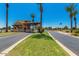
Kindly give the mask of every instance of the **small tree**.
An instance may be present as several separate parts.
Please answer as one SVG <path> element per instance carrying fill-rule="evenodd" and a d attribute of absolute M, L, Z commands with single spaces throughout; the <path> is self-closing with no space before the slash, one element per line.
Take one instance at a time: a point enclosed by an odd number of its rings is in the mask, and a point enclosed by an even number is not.
<path fill-rule="evenodd" d="M 9 26 L 8 29 L 11 30 L 11 26 Z"/>
<path fill-rule="evenodd" d="M 68 26 L 64 26 L 66 27 L 62 28 L 67 30 L 68 28 Z"/>
<path fill-rule="evenodd" d="M 31 15 L 32 19 L 32 23 L 35 23 L 34 22 L 35 14 L 33 12 Z M 32 33 L 34 30 L 34 25 L 32 24 Z"/>

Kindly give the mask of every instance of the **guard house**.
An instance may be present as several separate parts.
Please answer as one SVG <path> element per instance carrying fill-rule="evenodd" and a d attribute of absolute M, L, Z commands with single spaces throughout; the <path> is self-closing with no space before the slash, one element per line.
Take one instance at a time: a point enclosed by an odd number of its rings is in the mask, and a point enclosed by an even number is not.
<path fill-rule="evenodd" d="M 13 26 L 13 31 L 16 32 L 32 32 L 32 30 L 33 28 L 35 32 L 37 29 L 40 25 L 40 23 L 38 22 L 27 21 L 25 20 L 26 21 L 22 20 L 21 21 L 17 21 Z"/>

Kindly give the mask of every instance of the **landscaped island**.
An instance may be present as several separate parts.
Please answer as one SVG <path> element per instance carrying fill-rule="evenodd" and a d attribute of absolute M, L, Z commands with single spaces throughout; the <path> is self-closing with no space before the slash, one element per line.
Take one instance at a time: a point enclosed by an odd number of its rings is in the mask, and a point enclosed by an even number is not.
<path fill-rule="evenodd" d="M 12 50 L 6 55 L 22 56 L 68 56 L 69 54 L 60 47 L 48 34 L 49 33 L 45 32 L 41 34 L 39 33 L 34 34 L 26 39 L 18 45 Z"/>

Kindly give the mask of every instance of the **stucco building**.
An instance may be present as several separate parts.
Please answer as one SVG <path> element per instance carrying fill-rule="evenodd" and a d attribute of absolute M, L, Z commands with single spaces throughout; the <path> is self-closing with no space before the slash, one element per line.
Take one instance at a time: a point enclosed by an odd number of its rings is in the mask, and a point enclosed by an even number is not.
<path fill-rule="evenodd" d="M 13 25 L 13 31 L 16 32 L 32 32 L 33 29 L 34 31 L 37 30 L 37 29 L 40 25 L 40 23 L 38 22 L 27 21 L 25 20 L 23 21 L 24 20 L 18 21 Z"/>

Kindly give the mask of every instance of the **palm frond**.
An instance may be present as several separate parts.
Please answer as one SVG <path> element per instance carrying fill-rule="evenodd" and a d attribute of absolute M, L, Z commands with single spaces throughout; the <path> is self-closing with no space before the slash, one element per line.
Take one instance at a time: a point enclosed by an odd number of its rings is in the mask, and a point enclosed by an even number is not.
<path fill-rule="evenodd" d="M 76 10 L 73 11 L 73 16 L 76 16 L 78 13 L 78 11 Z"/>

